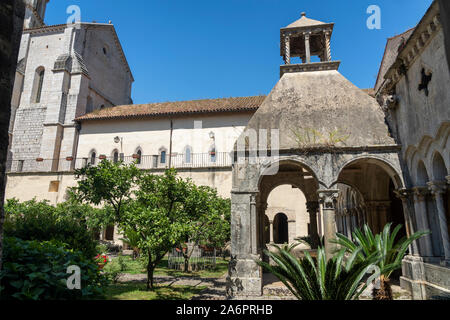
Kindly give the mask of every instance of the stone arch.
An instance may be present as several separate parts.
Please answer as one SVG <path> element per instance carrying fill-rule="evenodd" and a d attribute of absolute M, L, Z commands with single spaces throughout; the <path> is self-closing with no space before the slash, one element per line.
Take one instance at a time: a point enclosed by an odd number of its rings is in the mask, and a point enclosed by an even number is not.
<path fill-rule="evenodd" d="M 285 164 L 291 164 L 296 165 L 305 169 L 313 176 L 313 178 L 319 182 L 319 184 L 324 184 L 318 180 L 318 176 L 312 165 L 310 165 L 305 161 L 298 156 L 281 156 L 275 160 L 261 165 L 260 169 L 260 173 L 258 181 L 258 187 L 260 186 L 262 178 L 265 176 L 270 175 L 270 173 L 273 173 L 273 168 L 279 167 Z"/>
<path fill-rule="evenodd" d="M 429 183 L 429 175 L 424 163 L 422 160 L 419 160 L 415 171 L 415 180 L 416 185 L 423 186 L 425 186 L 428 181 Z"/>
<path fill-rule="evenodd" d="M 403 178 L 401 174 L 401 169 L 399 168 L 390 161 L 385 158 L 379 156 L 371 155 L 360 155 L 362 156 L 353 157 L 341 165 L 337 172 L 338 172 L 336 181 L 331 184 L 334 185 L 338 182 L 339 178 L 341 175 L 343 170 L 347 167 L 358 162 L 364 161 L 364 162 L 377 165 L 385 171 L 393 181 L 396 188 L 399 189 L 404 187 L 404 183 Z"/>
<path fill-rule="evenodd" d="M 389 161 L 380 157 L 369 155 L 371 156 L 361 156 L 348 160 L 340 169 L 338 178 L 334 185 L 344 184 L 357 191 L 363 201 L 361 205 L 364 207 L 364 220 L 375 233 L 381 232 L 387 222 L 401 221 L 404 228 L 406 222 L 402 205 L 399 205 L 400 200 L 395 196 L 394 191 L 404 187 L 403 180 L 395 166 Z M 347 235 L 351 235 L 349 224 L 352 227 L 359 224 L 349 220 L 352 213 L 347 211 L 348 209 L 344 207 L 344 213 L 340 213 L 342 222 Z"/>
<path fill-rule="evenodd" d="M 441 181 L 445 181 L 448 174 L 448 170 L 445 163 L 444 159 L 438 151 L 434 152 L 434 153 L 432 165 L 432 174 L 433 180 Z"/>

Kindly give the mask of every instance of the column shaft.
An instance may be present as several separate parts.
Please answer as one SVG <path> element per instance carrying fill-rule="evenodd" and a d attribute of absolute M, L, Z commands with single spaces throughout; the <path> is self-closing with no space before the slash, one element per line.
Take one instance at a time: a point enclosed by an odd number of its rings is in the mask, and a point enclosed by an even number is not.
<path fill-rule="evenodd" d="M 414 205 L 415 213 L 417 220 L 419 224 L 418 228 L 422 230 L 430 230 L 427 216 L 428 216 L 426 205 L 426 198 L 429 193 L 428 189 L 425 187 L 413 187 L 414 193 Z M 421 256 L 433 256 L 433 251 L 431 237 L 430 235 L 426 235 L 419 240 L 421 252 L 420 253 Z"/>
<path fill-rule="evenodd" d="M 440 225 L 441 237 L 443 243 L 445 259 L 446 260 L 450 261 L 450 245 L 448 231 L 446 215 L 446 211 L 444 205 L 443 195 L 445 194 L 446 188 L 446 182 L 435 181 L 427 183 L 432 193 L 435 200 L 438 212 L 439 224 Z"/>
<path fill-rule="evenodd" d="M 310 43 L 310 33 L 306 33 L 304 34 L 305 42 L 305 49 L 306 59 L 306 63 L 311 63 Z"/>
<path fill-rule="evenodd" d="M 319 190 L 318 193 L 323 213 L 324 235 L 324 242 L 327 259 L 329 259 L 333 256 L 335 248 L 335 244 L 330 243 L 330 240 L 335 238 L 336 234 L 336 220 L 335 215 L 336 201 L 339 194 L 339 189 L 331 189 L 329 190 Z"/>

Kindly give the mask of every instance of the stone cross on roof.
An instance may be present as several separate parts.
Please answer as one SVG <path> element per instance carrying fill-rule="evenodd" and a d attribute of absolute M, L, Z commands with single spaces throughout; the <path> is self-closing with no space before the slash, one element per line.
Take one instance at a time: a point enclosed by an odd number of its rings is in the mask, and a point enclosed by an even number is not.
<path fill-rule="evenodd" d="M 280 29 L 280 55 L 284 58 L 285 65 L 281 67 L 281 76 L 287 72 L 317 71 L 322 70 L 337 70 L 339 63 L 338 61 L 332 62 L 331 55 L 331 48 L 330 41 L 333 30 L 334 23 L 326 23 L 316 20 L 311 19 L 306 17 L 306 13 L 302 11 L 300 19 L 288 25 L 287 27 Z M 302 60 L 303 64 L 291 64 L 291 58 L 298 57 Z M 318 56 L 321 63 L 311 63 L 311 56 Z"/>

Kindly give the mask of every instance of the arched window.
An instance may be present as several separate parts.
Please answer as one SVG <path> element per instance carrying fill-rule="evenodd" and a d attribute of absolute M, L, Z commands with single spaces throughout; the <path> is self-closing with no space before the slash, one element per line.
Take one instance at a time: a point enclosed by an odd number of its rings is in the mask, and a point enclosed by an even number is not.
<path fill-rule="evenodd" d="M 136 162 L 137 164 L 141 164 L 142 162 L 142 150 L 140 149 L 138 149 L 136 153 L 137 157 Z"/>
<path fill-rule="evenodd" d="M 105 105 L 101 105 L 99 109 L 101 110 L 105 108 Z"/>
<path fill-rule="evenodd" d="M 165 164 L 166 162 L 166 150 L 164 149 L 160 151 L 160 162 L 161 164 Z"/>
<path fill-rule="evenodd" d="M 32 92 L 32 102 L 36 103 L 40 103 L 42 94 L 43 82 L 44 81 L 45 69 L 44 67 L 40 67 L 36 69 Z"/>
<path fill-rule="evenodd" d="M 90 165 L 95 165 L 96 163 L 96 153 L 94 149 L 93 152 L 92 150 L 89 157 L 89 161 Z"/>
<path fill-rule="evenodd" d="M 119 152 L 116 150 L 114 150 L 113 153 L 113 162 L 116 163 L 119 161 Z"/>
<path fill-rule="evenodd" d="M 191 160 L 192 148 L 190 146 L 186 146 L 185 148 L 184 161 L 186 163 L 191 163 L 192 159 Z"/>

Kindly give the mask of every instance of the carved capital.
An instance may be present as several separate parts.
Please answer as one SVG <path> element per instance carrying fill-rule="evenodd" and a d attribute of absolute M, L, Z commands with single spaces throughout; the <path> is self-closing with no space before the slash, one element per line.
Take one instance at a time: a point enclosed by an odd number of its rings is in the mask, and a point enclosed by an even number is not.
<path fill-rule="evenodd" d="M 407 200 L 413 195 L 413 191 L 411 189 L 401 188 L 402 189 L 394 190 L 394 192 L 397 198 L 401 199 L 403 201 Z"/>
<path fill-rule="evenodd" d="M 337 189 L 330 189 L 328 190 L 318 190 L 319 202 L 324 205 L 324 209 L 335 209 L 335 207 L 336 201 L 339 195 L 339 190 Z"/>
<path fill-rule="evenodd" d="M 317 201 L 309 201 L 305 203 L 307 204 L 306 205 L 308 213 L 317 213 L 317 212 L 319 208 L 319 202 Z"/>
<path fill-rule="evenodd" d="M 423 201 L 425 201 L 426 197 L 426 196 L 430 194 L 430 191 L 428 187 L 422 186 L 418 186 L 413 188 L 412 188 L 414 195 L 414 200 L 418 202 Z"/>
<path fill-rule="evenodd" d="M 434 196 L 442 195 L 446 192 L 447 188 L 447 183 L 444 181 L 432 181 L 427 183 L 429 189 L 433 195 Z"/>
<path fill-rule="evenodd" d="M 450 175 L 448 175 L 447 177 L 446 175 L 447 184 L 450 184 Z"/>
<path fill-rule="evenodd" d="M 310 40 L 311 32 L 304 32 L 303 35 L 306 41 L 307 39 L 309 41 Z"/>

